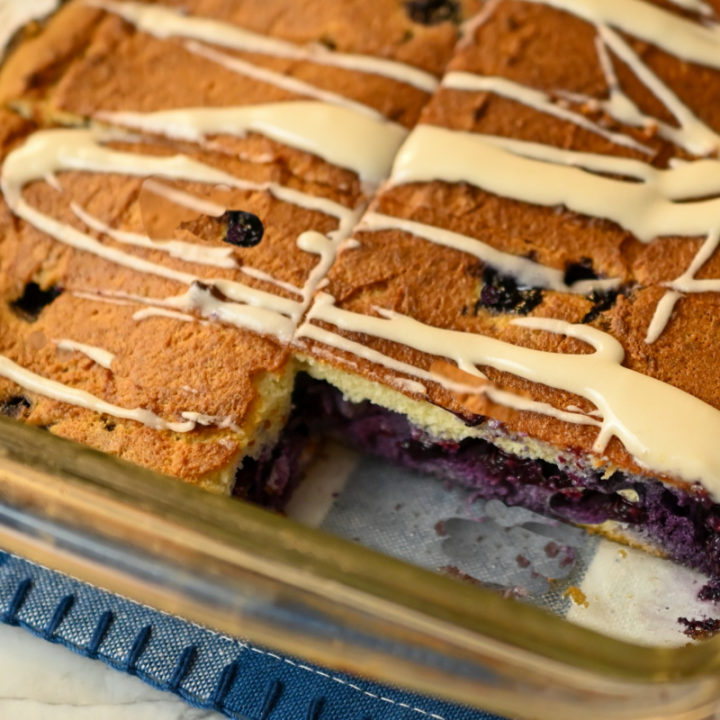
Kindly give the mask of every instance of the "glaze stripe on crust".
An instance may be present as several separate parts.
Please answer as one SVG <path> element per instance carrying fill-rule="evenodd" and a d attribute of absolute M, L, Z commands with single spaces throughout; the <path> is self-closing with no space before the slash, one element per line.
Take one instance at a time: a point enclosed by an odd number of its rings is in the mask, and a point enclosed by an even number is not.
<path fill-rule="evenodd" d="M 410 65 L 367 55 L 350 54 L 331 51 L 321 46 L 300 46 L 274 38 L 263 36 L 233 25 L 208 18 L 193 17 L 168 7 L 133 2 L 105 0 L 87 0 L 87 4 L 118 15 L 144 32 L 163 38 L 177 37 L 201 41 L 235 50 L 241 50 L 342 68 L 379 75 L 411 85 L 429 93 L 434 91 L 438 83 L 434 76 Z"/>

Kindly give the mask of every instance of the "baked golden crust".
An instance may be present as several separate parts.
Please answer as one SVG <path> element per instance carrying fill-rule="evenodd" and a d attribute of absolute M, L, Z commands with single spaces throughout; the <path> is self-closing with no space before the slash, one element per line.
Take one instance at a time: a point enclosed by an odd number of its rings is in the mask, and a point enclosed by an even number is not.
<path fill-rule="evenodd" d="M 277 296 L 297 305 L 297 317 L 280 319 L 286 324 L 298 321 L 324 256 L 297 246 L 302 232 L 348 234 L 332 211 L 350 216 L 369 201 L 368 189 L 354 171 L 305 150 L 254 132 L 242 135 L 210 134 L 199 144 L 157 135 L 88 141 L 90 146 L 137 158 L 139 168 L 149 158 L 182 157 L 237 178 L 239 187 L 105 170 L 59 168 L 53 178 L 36 177 L 22 187 L 22 198 L 35 211 L 100 243 L 94 250 L 42 232 L 35 221 L 21 220 L 2 205 L 0 288 L 2 292 L 0 354 L 24 370 L 122 409 L 150 411 L 159 422 L 188 425 L 188 413 L 199 419 L 191 432 L 153 429 L 146 424 L 70 404 L 0 378 L 0 401 L 6 412 L 58 434 L 192 482 L 227 491 L 236 465 L 273 444 L 289 410 L 294 365 L 285 339 L 267 331 L 217 324 L 213 310 L 202 319 L 196 307 L 168 307 L 167 302 L 188 292 L 187 276 L 212 286 L 219 281 L 241 283 L 250 305 Z M 239 72 L 190 50 L 185 36 L 155 37 L 118 16 L 108 2 L 105 10 L 83 0 L 71 0 L 36 32 L 24 34 L 0 69 L 0 101 L 34 120 L 38 129 L 11 113 L 3 113 L 2 157 L 34 137 L 33 131 L 58 124 L 81 125 L 104 111 L 146 112 L 191 107 L 246 107 L 306 97 L 261 74 L 268 71 L 317 89 L 319 102 L 327 91 L 363 104 L 390 119 L 411 127 L 429 96 L 428 90 L 383 74 L 219 46 L 225 58 L 244 61 L 262 75 Z M 457 37 L 457 26 L 449 21 L 427 27 L 413 22 L 396 1 L 325 3 L 312 0 L 289 7 L 285 1 L 234 3 L 199 0 L 146 4 L 169 12 L 178 11 L 258 34 L 262 41 L 283 40 L 300 48 L 318 44 L 335 51 L 396 62 L 397 72 L 421 70 L 421 81 L 434 83 L 450 56 Z M 180 190 L 206 203 L 257 215 L 264 228 L 264 241 L 251 247 L 233 247 L 224 242 L 224 223 L 167 195 Z M 204 265 L 159 248 L 167 240 L 205 251 L 224 250 L 233 267 Z M 29 286 L 59 295 L 30 316 L 17 304 Z M 110 369 L 95 361 L 79 345 L 112 354 Z M 131 233 L 151 240 L 143 247 L 131 246 L 111 232 Z M 154 264 L 160 271 L 145 271 L 137 262 Z M 209 293 L 224 302 L 228 299 L 214 288 Z M 76 344 L 74 349 L 60 349 L 63 340 Z M 372 34 L 356 30 L 372 25 Z"/>
<path fill-rule="evenodd" d="M 89 6 L 84 0 L 71 0 L 52 18 L 42 34 L 20 47 L 9 59 L 0 75 L 0 101 L 27 106 L 36 104 L 47 117 L 91 116 L 99 111 L 130 110 L 141 111 L 197 106 L 217 107 L 287 100 L 303 96 L 240 74 L 188 49 L 186 37 L 155 38 L 112 14 Z M 190 15 L 217 20 L 264 36 L 306 46 L 316 44 L 337 52 L 366 55 L 400 62 L 440 77 L 454 49 L 458 27 L 450 21 L 427 26 L 412 21 L 400 1 L 392 0 L 333 2 L 306 0 L 289 4 L 284 0 L 227 3 L 210 0 L 147 3 L 180 10 Z M 428 98 L 427 91 L 385 76 L 367 73 L 360 76 L 356 70 L 217 46 L 225 54 L 368 105 L 388 118 L 411 128 Z M 468 15 L 478 2 L 466 1 Z"/>
<path fill-rule="evenodd" d="M 157 431 L 136 422 L 76 407 L 30 392 L 5 380 L 0 381 L 0 402 L 24 396 L 32 402 L 30 408 L 19 407 L 24 419 L 55 433 L 178 477 L 204 484 L 215 484 L 217 474 L 259 451 L 268 422 L 277 431 L 287 411 L 287 399 L 277 407 L 264 408 L 259 386 L 268 375 L 281 379 L 290 369 L 288 350 L 276 340 L 239 328 L 158 316 L 139 321 L 132 318 L 143 306 L 132 297 L 162 298 L 176 296 L 186 289 L 181 283 L 137 271 L 59 243 L 25 222 L 12 218 L 5 207 L 2 222 L 0 353 L 25 369 L 90 394 L 121 408 L 143 408 L 168 421 L 183 422 L 183 411 L 231 420 L 238 429 L 197 428 L 190 434 Z M 144 179 L 88 173 L 59 174 L 62 195 L 42 181 L 26 187 L 25 197 L 32 205 L 48 215 L 80 229 L 88 230 L 68 209 L 71 201 L 118 230 L 145 232 L 141 206 Z M 295 246 L 287 209 L 263 193 L 230 193 L 219 189 L 216 199 L 261 214 L 275 251 L 283 253 L 288 281 L 298 281 L 312 269 L 312 261 Z M 277 273 L 275 254 L 260 246 L 234 249 L 238 270 L 211 268 L 175 259 L 157 251 L 132 248 L 133 256 L 202 277 L 240 278 L 249 285 L 267 285 L 241 272 L 243 262 Z M 29 283 L 63 292 L 33 318 L 11 308 Z M 57 348 L 62 339 L 99 348 L 115 355 L 110 370 L 101 366 L 81 352 Z M 298 223 L 327 226 L 327 217 L 298 212 Z M 103 246 L 127 249 L 105 238 Z M 207 246 L 225 245 L 221 240 L 212 240 Z M 134 147 L 147 154 L 148 144 Z"/>

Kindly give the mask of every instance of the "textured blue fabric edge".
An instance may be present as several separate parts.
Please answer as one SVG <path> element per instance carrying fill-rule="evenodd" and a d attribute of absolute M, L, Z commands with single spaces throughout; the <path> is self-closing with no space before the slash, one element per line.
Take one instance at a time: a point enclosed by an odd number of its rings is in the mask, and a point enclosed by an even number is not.
<path fill-rule="evenodd" d="M 155 688 L 174 693 L 196 708 L 218 711 L 231 718 L 247 720 L 457 720 L 499 720 L 493 715 L 369 682 L 280 655 L 133 602 L 0 551 L 0 622 L 19 626 L 48 641 L 62 645 L 84 656 L 97 659 L 120 671 L 133 674 Z"/>

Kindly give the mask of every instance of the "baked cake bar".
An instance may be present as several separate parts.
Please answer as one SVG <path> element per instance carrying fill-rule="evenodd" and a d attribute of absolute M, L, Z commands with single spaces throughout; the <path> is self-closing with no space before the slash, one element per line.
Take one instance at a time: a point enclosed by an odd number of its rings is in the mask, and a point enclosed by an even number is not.
<path fill-rule="evenodd" d="M 392 175 L 336 262 L 295 338 L 312 376 L 329 384 L 308 389 L 333 431 L 410 468 L 435 471 L 489 498 L 498 498 L 652 547 L 717 576 L 720 571 L 720 376 L 717 371 L 720 348 L 720 256 L 720 160 L 720 35 L 715 3 L 624 0 L 490 1 L 467 28 L 442 82 L 395 160 Z"/>
<path fill-rule="evenodd" d="M 287 348 L 340 243 L 347 238 L 376 186 L 386 177 L 397 149 L 435 86 L 453 48 L 457 29 L 448 21 L 428 28 L 414 22 L 392 1 L 345 4 L 309 3 L 303 21 L 280 2 L 144 3 L 84 0 L 67 3 L 33 36 L 23 38 L 0 72 L 2 102 L 27 119 L 6 116 L 2 149 L 3 220 L 0 235 L 1 268 L 0 399 L 4 412 L 60 435 L 209 488 L 227 492 L 237 483 L 245 494 L 281 493 L 296 474 L 302 448 L 298 442 L 276 442 L 288 416 L 296 365 Z M 358 37 L 355 27 L 387 15 L 374 38 Z"/>
<path fill-rule="evenodd" d="M 17 113 L 4 136 L 3 328 L 0 335 L 6 410 L 51 430 L 189 480 L 218 488 L 263 486 L 280 494 L 290 485 L 301 454 L 297 437 L 329 431 L 410 467 L 439 473 L 476 491 L 644 544 L 715 575 L 720 574 L 720 403 L 717 304 L 720 224 L 720 39 L 717 2 L 700 0 L 487 0 L 481 4 L 445 2 L 260 2 L 86 0 L 66 3 L 36 36 L 23 39 L 0 71 L 0 100 Z M 259 230 L 265 238 L 251 248 L 227 239 Z M 48 391 L 50 381 L 87 395 L 56 395 Z M 299 368 L 292 416 L 289 392 Z"/>

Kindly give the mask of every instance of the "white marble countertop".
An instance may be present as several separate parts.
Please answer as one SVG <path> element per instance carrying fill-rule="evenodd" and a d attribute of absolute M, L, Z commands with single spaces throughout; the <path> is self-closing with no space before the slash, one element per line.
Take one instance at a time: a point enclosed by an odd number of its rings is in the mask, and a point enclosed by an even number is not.
<path fill-rule="evenodd" d="M 100 662 L 82 657 L 63 647 L 35 637 L 21 628 L 0 625 L 0 718 L 24 720 L 217 720 L 224 717 L 218 713 L 194 709 L 171 694 L 153 689 L 138 679 L 112 669 Z"/>

